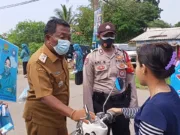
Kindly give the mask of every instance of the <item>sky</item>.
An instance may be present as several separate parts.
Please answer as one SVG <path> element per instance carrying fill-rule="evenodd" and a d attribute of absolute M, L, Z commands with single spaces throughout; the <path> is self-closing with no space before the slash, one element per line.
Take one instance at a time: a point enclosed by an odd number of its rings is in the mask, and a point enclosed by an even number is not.
<path fill-rule="evenodd" d="M 0 10 L 0 34 L 7 32 L 11 29 L 14 29 L 15 27 L 18 23 L 19 22 L 27 20 L 38 21 L 42 21 L 46 23 L 49 19 L 50 17 L 54 16 L 54 9 L 59 8 L 61 4 L 66 4 L 68 7 L 73 6 L 74 12 L 76 8 L 81 5 L 87 5 L 89 4 L 88 0 L 69 0 L 69 2 L 66 2 L 66 0 L 39 0 L 39 1 L 25 5 L 11 8 Z M 173 25 L 180 21 L 180 0 L 161 0 L 160 7 L 161 8 L 164 10 L 161 14 L 161 19 Z M 27 0 L 3 0 L 3 2 L 1 2 L 0 7 L 25 1 L 29 1 Z"/>

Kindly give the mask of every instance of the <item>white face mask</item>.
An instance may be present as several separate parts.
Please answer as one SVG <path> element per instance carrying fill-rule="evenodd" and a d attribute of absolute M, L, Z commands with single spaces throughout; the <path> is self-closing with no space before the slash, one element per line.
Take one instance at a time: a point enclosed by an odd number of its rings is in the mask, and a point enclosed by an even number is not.
<path fill-rule="evenodd" d="M 68 51 L 70 46 L 70 41 L 66 40 L 59 39 L 58 42 L 58 44 L 57 45 L 53 47 L 57 54 L 61 55 L 65 55 Z"/>
<path fill-rule="evenodd" d="M 114 40 L 115 39 L 115 35 L 114 37 L 102 37 L 101 36 L 102 40 L 106 40 L 110 39 Z"/>

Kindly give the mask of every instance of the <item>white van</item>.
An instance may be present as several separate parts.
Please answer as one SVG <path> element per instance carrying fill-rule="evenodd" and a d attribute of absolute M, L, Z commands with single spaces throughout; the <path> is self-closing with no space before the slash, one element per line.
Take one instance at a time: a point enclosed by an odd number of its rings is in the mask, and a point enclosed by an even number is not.
<path fill-rule="evenodd" d="M 131 64 L 132 63 L 135 68 L 136 66 L 136 57 L 137 53 L 136 52 L 136 46 L 130 46 L 127 44 L 123 44 L 115 43 L 114 45 L 123 50 L 127 52 L 131 60 Z"/>

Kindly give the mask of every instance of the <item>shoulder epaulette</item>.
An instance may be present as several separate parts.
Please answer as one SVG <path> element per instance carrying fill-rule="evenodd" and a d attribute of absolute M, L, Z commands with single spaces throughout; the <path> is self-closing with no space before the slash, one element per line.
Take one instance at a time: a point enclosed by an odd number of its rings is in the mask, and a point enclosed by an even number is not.
<path fill-rule="evenodd" d="M 98 48 L 97 48 L 92 51 L 93 52 L 99 51 L 98 50 Z"/>

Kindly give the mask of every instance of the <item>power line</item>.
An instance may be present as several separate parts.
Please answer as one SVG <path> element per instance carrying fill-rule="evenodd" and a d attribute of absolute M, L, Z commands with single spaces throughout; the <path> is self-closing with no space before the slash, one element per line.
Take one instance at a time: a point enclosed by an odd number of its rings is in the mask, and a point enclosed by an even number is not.
<path fill-rule="evenodd" d="M 0 10 L 8 8 L 10 8 L 23 5 L 28 4 L 30 3 L 40 1 L 38 0 L 29 0 L 31 1 L 26 1 L 19 3 L 9 5 L 0 7 Z"/>

